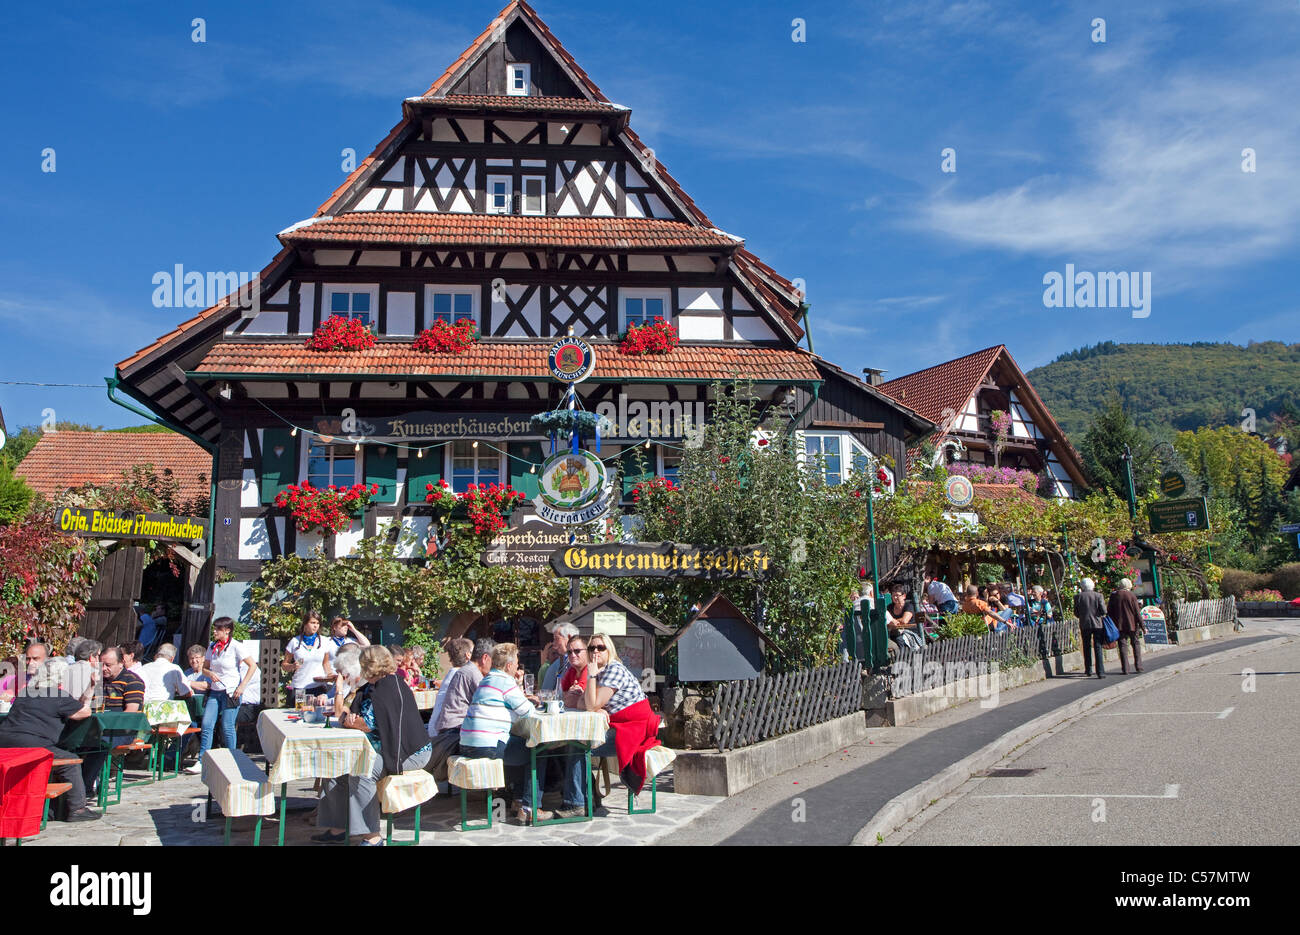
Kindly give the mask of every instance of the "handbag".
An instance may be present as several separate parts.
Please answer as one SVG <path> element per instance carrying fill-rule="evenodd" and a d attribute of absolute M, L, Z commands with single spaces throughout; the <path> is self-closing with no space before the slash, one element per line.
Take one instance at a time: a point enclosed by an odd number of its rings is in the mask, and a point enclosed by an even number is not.
<path fill-rule="evenodd" d="M 1115 623 L 1109 615 L 1104 615 L 1102 620 L 1104 635 L 1104 645 L 1108 648 L 1117 645 L 1120 636 L 1119 631 Z"/>

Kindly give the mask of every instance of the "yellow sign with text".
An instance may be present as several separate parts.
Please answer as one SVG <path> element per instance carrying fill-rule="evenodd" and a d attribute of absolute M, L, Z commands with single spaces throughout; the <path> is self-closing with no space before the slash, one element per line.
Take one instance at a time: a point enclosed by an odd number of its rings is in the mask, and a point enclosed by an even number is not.
<path fill-rule="evenodd" d="M 63 532 L 86 537 L 121 539 L 142 539 L 181 542 L 193 542 L 203 540 L 208 532 L 207 520 L 195 517 L 147 513 L 118 514 L 114 512 L 90 508 L 68 508 L 59 511 L 57 518 L 58 528 Z"/>

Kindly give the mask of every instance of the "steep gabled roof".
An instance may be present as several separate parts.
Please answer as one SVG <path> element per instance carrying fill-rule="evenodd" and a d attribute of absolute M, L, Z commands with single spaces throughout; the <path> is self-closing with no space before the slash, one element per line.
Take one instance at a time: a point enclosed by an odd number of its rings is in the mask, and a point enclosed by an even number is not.
<path fill-rule="evenodd" d="M 998 345 L 882 383 L 879 388 L 883 392 L 913 409 L 924 417 L 940 426 L 941 431 L 947 431 L 954 416 L 959 415 L 1000 354 L 1005 350 L 1004 345 Z"/>
<path fill-rule="evenodd" d="M 514 98 L 511 107 L 586 110 L 607 121 L 611 113 L 629 113 L 607 98 L 526 2 L 512 0 L 423 94 L 404 102 L 404 116 L 315 212 L 313 222 L 298 229 L 309 232 L 315 225 L 336 223 L 334 217 L 356 192 L 366 186 L 390 157 L 420 131 L 420 122 L 408 113 L 408 103 L 439 99 L 455 106 L 472 96 L 452 93 L 458 81 L 515 22 L 523 24 L 551 56 L 583 98 L 568 96 L 534 99 Z M 790 283 L 747 251 L 735 248 L 729 264 L 740 285 L 757 309 L 769 312 L 774 325 L 795 343 L 804 335 L 798 319 L 802 298 Z M 240 313 L 231 295 L 201 312 L 118 364 L 118 372 L 124 379 L 162 359 L 160 355 L 193 354 L 205 341 L 221 339 L 217 327 L 224 327 Z M 700 209 L 629 126 L 612 137 L 642 163 L 654 165 L 644 173 L 661 185 L 667 202 L 686 220 L 677 223 L 711 232 L 702 236 L 743 244 L 740 240 L 718 232 L 709 217 Z M 277 290 L 296 255 L 293 247 L 284 247 L 258 276 L 266 292 Z M 302 232 L 303 242 L 312 236 Z M 624 219 L 601 219 L 611 223 Z"/>
<path fill-rule="evenodd" d="M 172 433 L 146 433 L 60 430 L 44 433 L 16 470 L 32 489 L 48 497 L 87 483 L 102 485 L 121 483 L 123 472 L 135 465 L 152 464 L 160 475 L 170 473 L 180 484 L 179 496 L 182 501 L 208 495 L 212 469 L 212 455 L 185 437 Z"/>
<path fill-rule="evenodd" d="M 881 384 L 880 389 L 940 425 L 940 432 L 934 441 L 939 442 L 950 431 L 952 422 L 960 416 L 967 403 L 995 366 L 1000 363 L 1010 370 L 1020 396 L 1020 403 L 1026 406 L 1038 427 L 1050 441 L 1052 450 L 1077 484 L 1087 483 L 1082 459 L 1005 346 L 997 345 Z"/>

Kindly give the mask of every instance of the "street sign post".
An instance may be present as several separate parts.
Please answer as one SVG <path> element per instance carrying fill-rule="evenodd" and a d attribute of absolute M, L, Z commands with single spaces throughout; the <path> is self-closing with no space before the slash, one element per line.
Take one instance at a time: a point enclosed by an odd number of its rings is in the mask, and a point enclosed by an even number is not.
<path fill-rule="evenodd" d="M 1208 530 L 1208 509 L 1205 497 L 1158 501 L 1147 505 L 1151 533 L 1164 533 Z"/>

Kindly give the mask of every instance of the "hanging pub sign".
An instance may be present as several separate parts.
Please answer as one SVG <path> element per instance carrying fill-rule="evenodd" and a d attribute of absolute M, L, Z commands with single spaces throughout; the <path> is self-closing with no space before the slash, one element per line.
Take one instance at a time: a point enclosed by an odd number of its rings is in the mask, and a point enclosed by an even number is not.
<path fill-rule="evenodd" d="M 548 354 L 548 366 L 552 375 L 559 381 L 571 384 L 581 382 L 589 377 L 594 370 L 595 354 L 591 345 L 579 338 L 568 336 L 559 340 L 552 345 Z"/>
<path fill-rule="evenodd" d="M 945 494 L 948 502 L 954 506 L 961 507 L 967 506 L 973 501 L 974 495 L 973 483 L 965 476 L 953 474 L 947 478 L 945 485 Z"/>
<path fill-rule="evenodd" d="M 1151 533 L 1182 532 L 1208 530 L 1208 511 L 1205 497 L 1159 501 L 1148 504 L 1147 509 Z"/>
<path fill-rule="evenodd" d="M 563 526 L 549 522 L 535 513 L 516 510 L 511 518 L 510 526 L 493 537 L 480 557 L 481 564 L 489 567 L 504 566 L 534 572 L 540 572 L 546 569 L 553 552 L 569 543 L 569 532 Z"/>
<path fill-rule="evenodd" d="M 766 548 L 756 545 L 737 547 L 705 547 L 669 542 L 656 543 L 610 543 L 575 545 L 556 550 L 551 557 L 551 567 L 559 576 L 654 577 L 719 579 L 743 578 L 766 579 L 770 573 L 771 555 Z"/>
<path fill-rule="evenodd" d="M 325 438 L 361 438 L 367 441 L 384 442 L 519 438 L 538 436 L 536 430 L 531 427 L 529 417 L 515 413 L 437 413 L 420 411 L 387 418 L 369 419 L 349 414 L 334 416 L 316 416 L 312 430 Z"/>
<path fill-rule="evenodd" d="M 1162 475 L 1160 481 L 1161 492 L 1165 495 L 1171 497 L 1178 497 L 1185 493 L 1187 488 L 1185 479 L 1182 474 L 1173 470 L 1169 470 Z"/>
<path fill-rule="evenodd" d="M 612 505 L 614 492 L 603 463 L 597 456 L 584 449 L 573 451 L 562 451 L 550 456 L 543 462 L 538 482 L 539 494 L 534 501 L 538 515 L 547 522 L 563 525 L 578 525 L 590 522 L 604 515 Z"/>
<path fill-rule="evenodd" d="M 67 507 L 58 512 L 56 523 L 61 531 L 79 536 L 110 539 L 142 539 L 188 543 L 204 540 L 208 532 L 208 521 L 202 518 L 167 514 L 141 513 L 120 514 L 105 510 Z"/>

